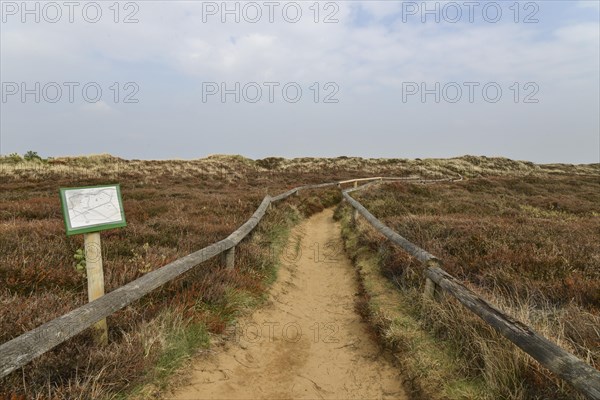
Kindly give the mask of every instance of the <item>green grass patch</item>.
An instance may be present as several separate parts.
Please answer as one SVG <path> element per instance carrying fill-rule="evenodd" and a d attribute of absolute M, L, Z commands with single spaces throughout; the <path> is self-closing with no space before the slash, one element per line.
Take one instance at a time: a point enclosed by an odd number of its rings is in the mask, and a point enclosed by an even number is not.
<path fill-rule="evenodd" d="M 184 360 L 188 359 L 197 349 L 209 347 L 209 335 L 205 325 L 202 323 L 194 323 L 189 325 L 184 329 L 171 333 L 167 339 L 167 345 L 164 352 L 159 359 L 155 368 L 156 374 L 156 378 L 161 381 L 164 380 L 180 367 Z"/>

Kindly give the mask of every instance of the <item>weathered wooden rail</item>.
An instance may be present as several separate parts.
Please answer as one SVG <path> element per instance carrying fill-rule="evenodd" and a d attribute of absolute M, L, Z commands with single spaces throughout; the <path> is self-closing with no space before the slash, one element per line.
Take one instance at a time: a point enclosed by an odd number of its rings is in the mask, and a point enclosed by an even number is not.
<path fill-rule="evenodd" d="M 220 241 L 172 262 L 137 279 L 101 297 L 3 344 L 0 347 L 0 377 L 4 376 L 65 341 L 88 328 L 99 321 L 139 299 L 151 291 L 172 280 L 199 264 L 235 247 L 240 241 L 250 233 L 262 218 L 272 200 L 267 195 L 258 208 L 246 223 L 226 238 Z"/>
<path fill-rule="evenodd" d="M 474 293 L 466 287 L 457 279 L 449 274 L 441 268 L 441 261 L 433 255 L 409 241 L 377 219 L 359 202 L 351 197 L 350 193 L 354 191 L 364 189 L 375 183 L 371 182 L 355 188 L 342 191 L 343 197 L 354 210 L 353 217 L 354 222 L 358 214 L 362 215 L 369 224 L 393 243 L 399 246 L 425 265 L 425 275 L 426 281 L 424 293 L 425 298 L 434 299 L 436 293 L 440 288 L 455 298 L 464 306 L 513 343 L 532 357 L 543 366 L 571 385 L 587 397 L 594 400 L 600 400 L 600 372 L 593 367 L 537 333 L 530 327 L 507 315 Z"/>
<path fill-rule="evenodd" d="M 172 262 L 137 279 L 99 298 L 0 345 L 0 378 L 5 376 L 28 363 L 32 360 L 90 327 L 99 321 L 139 299 L 155 289 L 176 278 L 196 266 L 220 254 L 224 255 L 225 265 L 229 268 L 233 268 L 235 260 L 235 247 L 254 229 L 265 214 L 270 204 L 284 199 L 303 190 L 315 189 L 339 185 L 340 181 L 320 184 L 300 186 L 274 197 L 266 196 L 252 216 L 241 226 L 226 238 L 220 241 Z M 367 180 L 374 178 L 363 178 Z"/>

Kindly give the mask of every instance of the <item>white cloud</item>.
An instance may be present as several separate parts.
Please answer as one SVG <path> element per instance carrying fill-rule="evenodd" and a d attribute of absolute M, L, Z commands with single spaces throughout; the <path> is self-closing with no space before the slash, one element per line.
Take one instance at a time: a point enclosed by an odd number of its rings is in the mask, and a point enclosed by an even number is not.
<path fill-rule="evenodd" d="M 138 126 L 129 127 L 131 131 L 144 131 L 162 141 L 160 124 L 181 124 L 184 128 L 195 126 L 200 111 L 198 89 L 202 81 L 298 81 L 308 86 L 313 82 L 338 82 L 347 103 L 360 103 L 362 107 L 338 116 L 340 125 L 361 126 L 368 117 L 380 113 L 386 101 L 391 104 L 399 101 L 402 83 L 408 81 L 537 81 L 544 87 L 548 102 L 557 104 L 547 112 L 558 115 L 568 99 L 579 95 L 586 111 L 597 96 L 599 31 L 597 22 L 571 20 L 545 23 L 542 14 L 540 24 L 439 24 L 404 23 L 399 19 L 391 19 L 401 10 L 402 2 L 340 2 L 336 24 L 314 23 L 309 3 L 303 3 L 303 19 L 295 24 L 284 22 L 276 12 L 276 23 L 221 23 L 218 16 L 203 23 L 200 2 L 141 2 L 138 24 L 115 24 L 108 18 L 95 25 L 80 21 L 74 24 L 2 24 L 2 81 L 105 81 L 104 89 L 116 82 L 135 81 L 140 83 L 140 106 L 126 108 L 132 117 L 127 123 L 149 125 L 145 131 Z M 106 96 L 100 103 L 81 105 L 81 118 L 91 115 L 113 115 L 118 111 Z M 205 112 L 202 123 L 212 123 L 213 130 L 226 129 L 217 116 L 231 115 Z M 381 114 L 381 130 L 396 126 L 397 113 Z M 19 129 L 18 118 L 9 117 L 13 122 L 3 125 L 3 137 L 14 135 Z M 288 117 L 292 118 L 315 110 L 297 104 Z M 452 120 L 463 129 L 468 116 L 454 116 Z M 411 115 L 428 118 L 432 110 L 424 108 Z M 308 121 L 301 121 L 298 128 L 317 129 Z M 579 2 L 578 7 L 597 7 L 598 2 Z M 356 12 L 360 8 L 371 17 L 367 18 Z M 193 110 L 188 116 L 178 110 Z M 284 112 L 272 105 L 268 110 Z M 593 132 L 594 126 L 589 124 L 586 132 Z M 244 122 L 240 122 L 238 129 L 246 128 Z M 30 108 L 26 114 L 40 111 Z M 321 9 L 320 19 L 327 14 Z M 283 152 L 283 147 L 271 153 Z M 563 90 L 558 96 L 557 86 Z"/>
<path fill-rule="evenodd" d="M 85 103 L 78 108 L 85 113 L 101 116 L 105 116 L 117 112 L 103 100 L 100 100 L 94 103 Z"/>
<path fill-rule="evenodd" d="M 356 4 L 361 8 L 377 19 L 381 19 L 400 12 L 402 8 L 402 1 L 364 1 Z"/>
<path fill-rule="evenodd" d="M 597 10 L 600 10 L 600 1 L 596 0 L 579 0 L 581 1 L 577 1 L 577 5 L 582 8 L 589 8 Z"/>
<path fill-rule="evenodd" d="M 593 23 L 582 23 L 578 24 L 572 25 L 562 27 L 556 30 L 556 35 L 558 39 L 572 45 L 594 46 L 597 45 L 600 37 L 600 25 Z"/>

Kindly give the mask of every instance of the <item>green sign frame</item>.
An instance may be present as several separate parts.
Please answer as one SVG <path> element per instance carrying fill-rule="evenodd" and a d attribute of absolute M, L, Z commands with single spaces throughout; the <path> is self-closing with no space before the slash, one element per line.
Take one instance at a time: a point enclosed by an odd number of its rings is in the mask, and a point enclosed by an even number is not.
<path fill-rule="evenodd" d="M 107 185 L 88 186 L 65 188 L 59 188 L 59 190 L 61 205 L 67 236 L 94 232 L 127 226 L 123 205 L 120 186 L 119 184 L 109 184 Z M 67 198 L 67 192 L 88 189 L 100 189 L 103 188 L 114 188 L 116 191 L 120 215 L 120 219 L 116 221 L 111 221 L 85 225 L 80 227 L 73 227 L 71 222 Z"/>

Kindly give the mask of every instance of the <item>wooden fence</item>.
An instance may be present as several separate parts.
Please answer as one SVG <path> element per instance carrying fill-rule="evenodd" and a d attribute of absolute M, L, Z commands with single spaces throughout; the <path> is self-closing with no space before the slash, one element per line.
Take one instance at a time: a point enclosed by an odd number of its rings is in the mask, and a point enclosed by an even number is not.
<path fill-rule="evenodd" d="M 0 345 L 0 378 L 27 364 L 32 360 L 90 327 L 99 321 L 139 299 L 153 290 L 178 277 L 192 268 L 220 254 L 224 254 L 227 267 L 233 267 L 235 256 L 235 246 L 242 240 L 254 229 L 265 214 L 270 204 L 284 199 L 303 190 L 323 188 L 333 186 L 339 186 L 340 182 L 333 182 L 320 184 L 300 186 L 274 197 L 266 196 L 252 216 L 245 223 L 223 240 L 176 260 L 133 281 L 99 298 Z"/>
<path fill-rule="evenodd" d="M 424 297 L 428 299 L 436 299 L 435 294 L 440 288 L 455 298 L 464 306 L 536 360 L 543 366 L 570 384 L 580 392 L 589 398 L 595 400 L 600 400 L 600 372 L 596 369 L 537 333 L 530 327 L 510 317 L 471 291 L 455 278 L 441 268 L 441 260 L 409 241 L 374 217 L 364 206 L 350 196 L 351 192 L 369 187 L 375 182 L 371 182 L 354 189 L 343 190 L 343 198 L 354 208 L 353 217 L 354 221 L 358 214 L 362 215 L 372 227 L 425 265 L 425 282 Z"/>
<path fill-rule="evenodd" d="M 354 209 L 354 219 L 360 213 L 375 229 L 427 266 L 426 273 L 425 297 L 433 298 L 438 287 L 444 290 L 535 359 L 591 399 L 600 400 L 600 374 L 597 370 L 538 334 L 529 327 L 509 317 L 472 292 L 441 268 L 441 262 L 434 256 L 404 238 L 377 219 L 363 206 L 349 195 L 352 191 L 361 190 L 384 181 L 414 180 L 423 183 L 458 180 L 462 179 L 423 180 L 418 178 L 377 177 L 354 179 L 320 184 L 300 186 L 274 197 L 266 196 L 252 216 L 241 226 L 226 238 L 220 241 L 172 262 L 137 279 L 91 302 L 0 345 L 0 379 L 117 311 L 134 302 L 153 290 L 176 278 L 196 266 L 220 254 L 224 255 L 226 266 L 232 269 L 235 258 L 235 248 L 260 222 L 271 204 L 285 199 L 303 190 L 316 189 L 354 183 L 354 188 L 342 190 L 343 197 Z M 370 181 L 357 188 L 357 182 Z"/>

